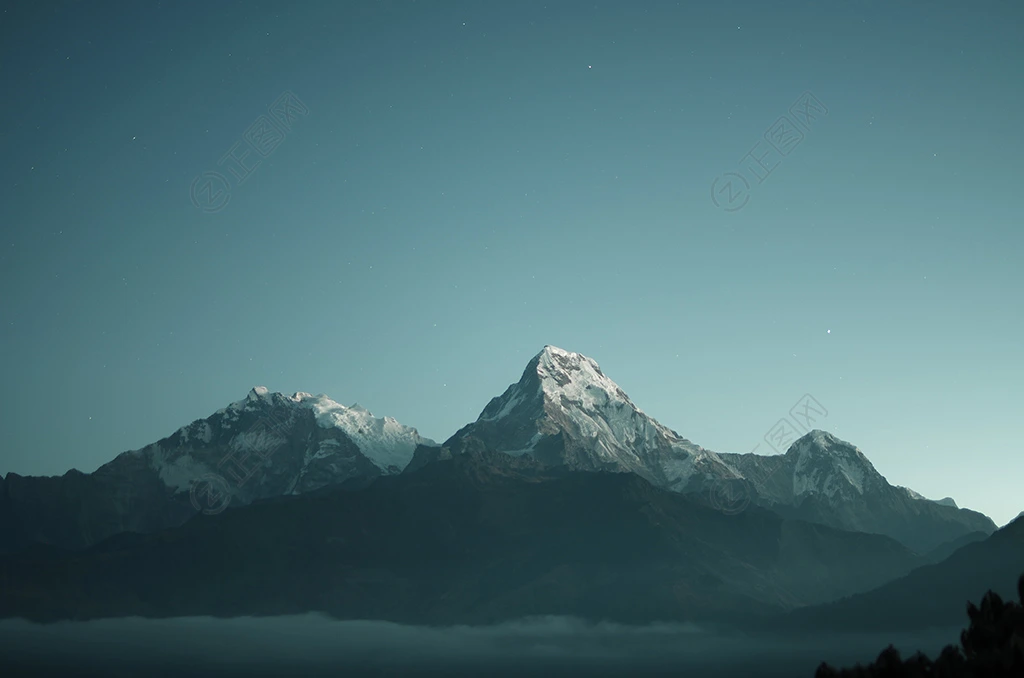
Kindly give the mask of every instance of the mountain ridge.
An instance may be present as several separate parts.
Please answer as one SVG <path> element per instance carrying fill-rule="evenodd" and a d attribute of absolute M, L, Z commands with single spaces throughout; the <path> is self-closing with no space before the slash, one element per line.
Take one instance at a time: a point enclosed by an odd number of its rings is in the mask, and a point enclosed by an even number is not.
<path fill-rule="evenodd" d="M 797 439 L 782 456 L 742 455 L 712 452 L 694 443 L 642 412 L 592 358 L 548 345 L 528 363 L 520 379 L 488 402 L 477 419 L 455 433 L 438 448 L 417 449 L 408 468 L 413 470 L 434 459 L 476 450 L 488 450 L 516 455 L 528 454 L 550 465 L 564 465 L 572 469 L 634 472 L 660 487 L 684 493 L 704 493 L 712 496 L 723 510 L 741 510 L 752 502 L 792 517 L 850 530 L 865 531 L 894 537 L 923 554 L 973 531 L 991 534 L 997 526 L 983 514 L 922 499 L 926 504 L 911 500 L 911 490 L 893 488 L 858 448 L 816 428 Z"/>
<path fill-rule="evenodd" d="M 690 441 L 643 412 L 592 358 L 548 344 L 530 360 L 519 379 L 486 404 L 477 419 L 462 427 L 440 445 L 389 417 L 377 418 L 357 404 L 346 408 L 325 396 L 299 392 L 289 396 L 257 385 L 243 398 L 141 449 L 123 453 L 91 474 L 69 473 L 59 477 L 37 478 L 9 474 L 0 485 L 0 551 L 22 549 L 29 540 L 81 549 L 120 531 L 147 532 L 181 524 L 198 513 L 214 513 L 236 505 L 334 487 L 360 488 L 387 476 L 416 471 L 427 464 L 469 452 L 487 451 L 534 458 L 543 464 L 575 470 L 634 473 L 658 487 L 685 494 L 699 494 L 725 512 L 739 512 L 754 503 L 785 516 L 849 530 L 891 535 L 922 555 L 973 532 L 993 533 L 996 525 L 982 514 L 925 499 L 910 489 L 892 487 L 858 448 L 816 428 L 795 441 L 782 456 L 719 454 Z"/>
<path fill-rule="evenodd" d="M 636 406 L 619 386 L 604 374 L 597 362 L 586 356 L 548 345 L 527 364 L 520 379 L 486 405 L 476 420 L 460 429 L 443 444 L 455 454 L 472 449 L 487 449 L 512 455 L 529 454 L 546 463 L 582 470 L 616 469 L 635 473 L 659 485 L 679 490 L 702 486 L 709 476 L 733 476 L 733 472 L 714 453 L 695 444 L 650 417 Z"/>
<path fill-rule="evenodd" d="M 376 418 L 364 408 L 347 408 L 325 397 L 299 392 L 289 396 L 256 386 L 242 399 L 177 429 L 172 434 L 137 450 L 126 451 L 87 475 L 73 469 L 62 476 L 36 477 L 8 473 L 0 487 L 0 535 L 7 524 L 10 538 L 0 541 L 0 551 L 21 548 L 29 540 L 69 548 L 84 548 L 118 532 L 148 532 L 182 524 L 198 512 L 221 512 L 230 504 L 244 505 L 260 499 L 314 491 L 327 486 L 361 486 L 382 475 L 399 473 L 407 464 L 418 445 L 436 444 L 389 417 Z"/>
<path fill-rule="evenodd" d="M 929 500 L 908 488 L 891 485 L 857 447 L 825 431 L 815 429 L 795 441 L 784 454 L 772 456 L 721 454 L 752 486 L 748 489 L 750 501 L 777 510 L 788 516 L 822 523 L 843 529 L 884 534 L 897 539 L 923 555 L 941 545 L 974 532 L 993 533 L 997 527 L 991 519 L 978 512 L 958 507 L 950 502 Z"/>
<path fill-rule="evenodd" d="M 0 577 L 9 583 L 0 594 L 0 613 L 42 622 L 127 616 L 259 616 L 320 611 L 340 618 L 435 624 L 490 623 L 527 616 L 552 614 L 635 623 L 677 620 L 723 621 L 752 616 L 763 619 L 794 607 L 870 589 L 912 569 L 920 559 L 893 539 L 786 519 L 756 506 L 739 515 L 727 515 L 680 493 L 659 488 L 634 473 L 584 472 L 548 465 L 529 457 L 473 450 L 402 474 L 383 476 L 359 490 L 334 488 L 254 503 L 151 534 L 122 534 L 70 555 L 44 545 L 0 560 Z"/>

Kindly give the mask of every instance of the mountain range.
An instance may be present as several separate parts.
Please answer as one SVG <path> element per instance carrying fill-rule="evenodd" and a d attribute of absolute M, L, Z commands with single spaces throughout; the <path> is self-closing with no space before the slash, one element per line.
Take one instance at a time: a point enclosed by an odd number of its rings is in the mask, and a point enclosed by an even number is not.
<path fill-rule="evenodd" d="M 742 508 L 749 500 L 793 517 L 844 529 L 889 535 L 922 554 L 974 531 L 991 534 L 997 526 L 982 513 L 958 508 L 952 500 L 930 501 L 911 490 L 889 484 L 859 449 L 823 431 L 813 430 L 794 443 L 785 455 L 717 454 L 695 444 L 643 413 L 591 358 L 548 346 L 529 362 L 520 380 L 488 403 L 477 420 L 458 431 L 440 447 L 418 448 L 410 467 L 415 468 L 432 459 L 473 450 L 497 451 L 512 455 L 527 454 L 546 463 L 581 470 L 603 469 L 636 473 L 658 487 L 685 493 L 707 493 L 726 510 Z"/>
<path fill-rule="evenodd" d="M 223 510 L 227 505 L 242 506 L 256 500 L 304 493 L 327 487 L 361 487 L 381 476 L 400 473 L 408 464 L 417 446 L 435 443 L 389 417 L 377 418 L 357 404 L 346 408 L 323 395 L 271 393 L 259 386 L 242 399 L 139 450 L 125 452 L 89 475 L 73 469 L 61 477 L 26 477 L 11 473 L 0 479 L 0 552 L 15 552 L 32 541 L 78 550 L 121 532 L 150 532 L 182 524 L 197 513 Z"/>
<path fill-rule="evenodd" d="M 6 583 L 0 616 L 58 619 L 124 615 L 267 614 L 321 610 L 338 616 L 424 622 L 470 622 L 546 613 L 602 616 L 627 621 L 670 619 L 712 620 L 777 614 L 862 593 L 995 539 L 996 526 L 987 516 L 889 484 L 860 450 L 822 430 L 810 430 L 779 456 L 720 454 L 695 444 L 647 415 L 588 357 L 548 345 L 530 361 L 520 379 L 486 405 L 478 418 L 439 445 L 389 417 L 377 418 L 356 404 L 347 408 L 322 395 L 273 393 L 257 386 L 247 397 L 142 449 L 123 453 L 90 475 L 73 470 L 60 477 L 25 477 L 10 473 L 0 481 L 0 571 Z"/>
<path fill-rule="evenodd" d="M 794 443 L 784 455 L 722 454 L 721 458 L 753 485 L 749 493 L 755 502 L 786 515 L 849 530 L 885 534 L 898 540 L 922 554 L 958 540 L 971 533 L 991 534 L 996 526 L 987 516 L 971 510 L 959 508 L 951 498 L 932 501 L 905 487 L 890 485 L 858 448 L 823 431 L 815 430 Z"/>
<path fill-rule="evenodd" d="M 889 537 L 850 532 L 781 517 L 758 506 L 733 516 L 653 485 L 636 474 L 576 471 L 544 465 L 529 457 L 472 451 L 396 476 L 384 476 L 361 490 L 324 492 L 266 500 L 214 515 L 200 515 L 179 527 L 150 534 L 121 534 L 71 556 L 51 546 L 38 545 L 0 561 L 0 575 L 7 583 L 0 598 L 1 613 L 41 621 L 131 616 L 254 616 L 320 612 L 347 619 L 376 619 L 419 624 L 488 623 L 531 615 L 576 615 L 636 623 L 660 620 L 725 621 L 741 615 L 760 617 L 866 590 L 909 572 L 919 561 L 908 549 Z"/>

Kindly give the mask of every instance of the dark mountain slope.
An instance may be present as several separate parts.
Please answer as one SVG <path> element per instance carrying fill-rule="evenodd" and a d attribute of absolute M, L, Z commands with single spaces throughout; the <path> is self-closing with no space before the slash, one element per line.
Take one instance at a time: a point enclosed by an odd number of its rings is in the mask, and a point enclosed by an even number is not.
<path fill-rule="evenodd" d="M 923 566 L 902 577 L 871 591 L 827 604 L 794 611 L 787 615 L 784 625 L 789 628 L 854 631 L 896 631 L 954 627 L 961 623 L 967 601 L 979 599 L 990 589 L 1005 598 L 1013 598 L 1018 577 L 1024 569 L 1024 519 L 1018 518 L 986 539 L 963 546 L 942 562 Z"/>
<path fill-rule="evenodd" d="M 868 589 L 911 570 L 918 559 L 894 540 L 784 519 L 760 508 L 729 516 L 654 486 L 634 474 L 581 472 L 547 468 L 527 457 L 469 453 L 426 465 L 417 472 L 380 478 L 363 490 L 322 492 L 259 502 L 211 516 L 200 515 L 183 526 L 148 535 L 123 534 L 83 552 L 66 554 L 45 547 L 0 561 L 7 587 L 0 598 L 0 616 L 47 620 L 120 616 L 265 615 L 322 611 L 344 618 L 384 619 L 412 623 L 479 623 L 539 614 L 563 614 L 631 622 L 754 618 Z"/>

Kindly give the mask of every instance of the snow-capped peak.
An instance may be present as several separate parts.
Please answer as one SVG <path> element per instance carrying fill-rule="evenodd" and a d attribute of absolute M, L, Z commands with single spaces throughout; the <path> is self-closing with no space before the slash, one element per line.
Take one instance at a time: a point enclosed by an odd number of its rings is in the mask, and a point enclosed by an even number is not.
<path fill-rule="evenodd" d="M 254 386 L 250 391 L 246 399 L 251 402 L 259 399 L 268 395 L 270 390 L 264 386 Z"/>
<path fill-rule="evenodd" d="M 824 455 L 837 458 L 851 458 L 870 463 L 857 447 L 845 441 L 839 439 L 831 433 L 818 429 L 814 429 L 793 443 L 788 452 L 797 454 L 798 456 L 815 455 Z"/>
<path fill-rule="evenodd" d="M 352 407 L 346 407 L 321 394 L 312 398 L 304 399 L 302 403 L 311 407 L 320 426 L 325 428 L 334 427 L 341 428 L 358 446 L 364 455 L 385 472 L 392 466 L 402 471 L 411 460 L 418 444 L 436 446 L 436 441 L 420 436 L 414 428 L 403 425 L 391 417 L 376 418 L 370 411 L 355 403 Z"/>
<path fill-rule="evenodd" d="M 571 406 L 589 410 L 613 406 L 642 414 L 630 401 L 627 395 L 610 379 L 604 375 L 596 361 L 584 355 L 567 351 L 547 344 L 529 363 L 519 382 L 510 386 L 501 396 L 492 400 L 480 415 L 478 421 L 495 421 L 505 418 L 524 403 L 531 405 L 542 404 L 546 401 L 562 407 Z"/>
<path fill-rule="evenodd" d="M 633 404 L 623 390 L 603 373 L 597 362 L 586 356 L 548 345 L 530 361 L 520 380 L 487 405 L 476 422 L 458 433 L 459 438 L 480 441 L 508 454 L 538 454 L 576 468 L 612 467 L 637 473 L 658 484 L 681 489 L 697 474 L 734 474 L 714 453 L 697 446 L 656 421 Z"/>
<path fill-rule="evenodd" d="M 798 442 L 804 442 L 801 446 L 805 449 L 815 449 L 822 452 L 832 452 L 834 447 L 837 452 L 844 453 L 855 448 L 850 444 L 840 440 L 835 436 L 829 432 L 815 428 L 803 436 Z"/>
<path fill-rule="evenodd" d="M 869 461 L 856 446 L 835 437 L 830 433 L 816 429 L 811 431 L 793 443 L 787 453 L 796 457 L 793 492 L 796 497 L 812 492 L 820 492 L 831 497 L 845 486 L 852 486 L 858 494 L 864 494 L 868 480 L 880 476 Z"/>
<path fill-rule="evenodd" d="M 537 364 L 537 373 L 541 383 L 542 390 L 549 396 L 568 400 L 585 407 L 606 406 L 613 400 L 623 404 L 630 403 L 629 399 L 616 383 L 604 375 L 596 361 L 582 354 L 570 352 L 548 345 L 536 356 Z"/>
<path fill-rule="evenodd" d="M 216 411 L 216 414 L 224 414 L 229 413 L 233 416 L 237 416 L 240 412 L 253 409 L 259 401 L 268 402 L 273 401 L 273 395 L 266 386 L 254 386 L 247 394 L 245 398 L 231 403 L 227 406 Z"/>
<path fill-rule="evenodd" d="M 320 428 L 339 428 L 354 442 L 365 457 L 384 472 L 392 472 L 403 469 L 412 458 L 416 446 L 420 444 L 435 446 L 436 442 L 419 435 L 416 429 L 401 424 L 391 417 L 377 418 L 366 409 L 355 403 L 350 409 L 334 401 L 324 394 L 315 395 L 305 392 L 295 392 L 292 396 L 270 391 L 266 387 L 258 386 L 250 390 L 246 398 L 219 410 L 216 414 L 227 415 L 227 422 L 235 422 L 246 412 L 273 411 L 273 421 L 294 421 L 294 415 L 301 409 L 311 409 Z M 183 440 L 188 441 L 190 426 L 180 429 Z"/>

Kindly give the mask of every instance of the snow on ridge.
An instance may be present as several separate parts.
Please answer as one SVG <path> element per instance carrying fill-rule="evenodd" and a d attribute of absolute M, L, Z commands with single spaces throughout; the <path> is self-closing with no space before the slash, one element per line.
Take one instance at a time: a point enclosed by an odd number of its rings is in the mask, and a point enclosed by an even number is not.
<path fill-rule="evenodd" d="M 334 401 L 324 394 L 315 395 L 305 392 L 296 392 L 291 396 L 271 392 L 266 387 L 258 386 L 253 388 L 245 398 L 216 412 L 225 416 L 224 428 L 230 427 L 229 422 L 237 421 L 240 412 L 253 409 L 253 403 L 260 400 L 269 404 L 307 408 L 313 411 L 318 425 L 325 428 L 338 427 L 353 440 L 364 455 L 374 464 L 386 472 L 392 465 L 403 470 L 411 459 L 416 446 L 420 444 L 436 446 L 436 441 L 420 436 L 415 428 L 403 425 L 391 417 L 377 418 L 357 403 L 350 407 L 346 407 Z M 253 445 L 260 446 L 271 442 L 264 440 L 252 440 Z M 209 435 L 204 431 L 204 438 Z"/>
<path fill-rule="evenodd" d="M 546 346 L 539 356 L 537 369 L 544 391 L 550 395 L 563 395 L 570 399 L 582 402 L 584 406 L 594 407 L 608 405 L 608 398 L 632 404 L 626 395 L 616 383 L 604 375 L 596 361 L 582 354 L 570 352 L 551 346 Z"/>
<path fill-rule="evenodd" d="M 208 421 L 202 419 L 198 419 L 187 425 L 180 428 L 177 432 L 180 437 L 180 445 L 186 445 L 191 442 L 196 441 L 207 445 L 212 440 L 212 429 Z"/>
<path fill-rule="evenodd" d="M 855 446 L 840 440 L 830 433 L 816 429 L 801 438 L 790 448 L 797 456 L 793 482 L 794 497 L 813 492 L 820 492 L 830 497 L 840 490 L 843 479 L 861 495 L 865 493 L 865 481 L 869 472 L 875 470 Z"/>
<path fill-rule="evenodd" d="M 507 398 L 504 404 L 499 411 L 492 415 L 485 416 L 482 412 L 476 421 L 495 421 L 503 418 L 509 415 L 515 407 L 527 399 L 527 395 L 519 384 L 515 384 L 504 394 L 499 398 Z M 489 404 L 485 411 L 491 406 Z"/>
<path fill-rule="evenodd" d="M 684 485 L 699 469 L 698 460 L 717 462 L 726 467 L 717 455 L 689 441 L 643 412 L 614 381 L 605 375 L 596 361 L 587 356 L 549 345 L 537 356 L 537 371 L 544 397 L 569 414 L 583 436 L 593 438 L 597 446 L 596 452 L 601 459 L 616 459 L 628 468 L 647 465 L 637 452 L 656 449 L 666 442 L 675 453 L 668 459 L 660 462 L 661 472 L 674 484 Z M 567 407 L 565 401 L 569 401 L 573 406 Z"/>
<path fill-rule="evenodd" d="M 902 486 L 897 487 L 902 490 L 911 498 L 916 500 L 929 501 L 926 497 L 908 487 Z"/>
<path fill-rule="evenodd" d="M 680 457 L 666 461 L 663 468 L 666 477 L 672 484 L 685 484 L 693 475 L 696 471 L 695 462 L 692 457 Z"/>
<path fill-rule="evenodd" d="M 543 434 L 536 432 L 527 443 L 525 447 L 515 450 L 502 450 L 502 453 L 512 456 L 519 456 L 528 455 L 534 452 L 537 443 L 543 438 Z"/>
<path fill-rule="evenodd" d="M 272 397 L 268 388 L 264 386 L 255 386 L 250 391 L 242 402 L 243 404 L 256 402 L 262 400 L 267 400 Z"/>
<path fill-rule="evenodd" d="M 190 490 L 197 479 L 213 471 L 204 463 L 195 459 L 189 454 L 184 454 L 171 458 L 161 446 L 153 445 L 142 449 L 150 451 L 149 463 L 151 468 L 156 470 L 161 481 L 168 487 L 180 492 Z"/>
<path fill-rule="evenodd" d="M 942 499 L 931 499 L 926 497 L 906 486 L 897 486 L 897 488 L 903 491 L 912 499 L 920 501 L 926 501 L 941 505 L 956 508 L 960 508 L 952 497 L 946 497 Z"/>
<path fill-rule="evenodd" d="M 324 396 L 307 399 L 316 417 L 318 425 L 326 428 L 335 427 L 342 429 L 356 444 L 364 455 L 384 472 L 393 466 L 400 470 L 404 469 L 411 460 L 418 444 L 437 446 L 437 442 L 419 435 L 415 428 L 401 424 L 391 417 L 376 418 L 366 409 L 358 406 L 346 407 Z"/>
<path fill-rule="evenodd" d="M 848 459 L 843 459 L 839 466 L 840 471 L 851 485 L 853 485 L 860 494 L 864 494 L 864 487 L 865 473 L 863 468 L 853 463 Z"/>
<path fill-rule="evenodd" d="M 611 379 L 602 372 L 597 362 L 587 356 L 548 345 L 538 356 L 538 371 L 543 391 L 555 404 L 562 405 L 562 398 L 579 404 L 584 412 L 600 411 L 604 415 L 591 433 L 604 430 L 623 443 L 632 443 L 641 438 L 644 443 L 660 436 L 682 450 L 691 451 L 703 449 L 682 438 L 679 434 L 655 420 L 634 404 L 625 392 Z M 594 426 L 584 424 L 588 429 Z"/>
<path fill-rule="evenodd" d="M 270 401 L 273 395 L 266 386 L 254 386 L 248 393 L 245 398 L 231 403 L 226 407 L 218 409 L 214 414 L 217 415 L 224 415 L 227 419 L 232 420 L 237 419 L 238 413 L 249 408 L 251 404 L 260 401 Z"/>

